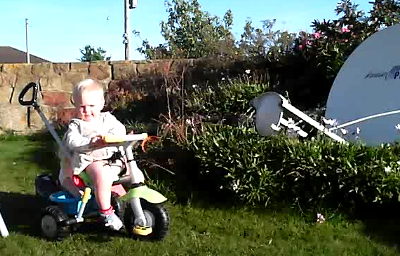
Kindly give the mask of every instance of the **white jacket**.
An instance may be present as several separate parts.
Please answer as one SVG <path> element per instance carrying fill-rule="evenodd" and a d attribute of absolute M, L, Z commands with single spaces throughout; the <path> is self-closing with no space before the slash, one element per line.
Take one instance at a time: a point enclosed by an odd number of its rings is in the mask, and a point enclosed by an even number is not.
<path fill-rule="evenodd" d="M 95 150 L 90 152 L 82 153 L 74 151 L 74 148 L 89 144 L 92 137 L 96 135 L 104 135 L 108 134 L 115 135 L 126 135 L 126 127 L 109 112 L 102 112 L 98 120 L 89 122 L 78 119 L 72 119 L 69 124 L 68 129 L 63 138 L 64 146 L 69 150 L 72 157 L 70 162 L 70 166 L 67 166 L 67 161 L 61 161 L 61 171 L 66 168 L 72 168 L 74 175 L 78 175 L 90 164 L 94 161 L 110 158 L 118 149 L 117 147 L 108 147 Z M 65 178 L 63 174 L 59 176 Z"/>

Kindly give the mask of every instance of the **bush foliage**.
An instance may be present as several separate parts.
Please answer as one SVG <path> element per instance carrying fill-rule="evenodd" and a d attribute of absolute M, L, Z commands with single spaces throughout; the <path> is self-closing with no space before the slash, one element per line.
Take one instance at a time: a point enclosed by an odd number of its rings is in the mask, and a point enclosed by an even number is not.
<path fill-rule="evenodd" d="M 331 205 L 338 206 L 354 206 L 359 203 L 375 203 L 380 204 L 400 201 L 400 145 L 383 145 L 379 147 L 369 147 L 359 144 L 344 145 L 323 137 L 318 137 L 311 140 L 301 140 L 284 136 L 261 137 L 252 130 L 228 126 L 208 126 L 200 136 L 193 137 L 188 146 L 194 153 L 200 164 L 199 169 L 201 174 L 212 180 L 217 180 L 216 191 L 225 190 L 231 192 L 243 201 L 250 204 L 287 203 L 298 203 L 311 206 Z"/>
<path fill-rule="evenodd" d="M 248 82 L 244 82 L 243 80 L 237 80 L 235 81 L 225 82 L 221 83 L 217 86 L 207 85 L 200 87 L 195 87 L 187 96 L 185 102 L 185 107 L 188 114 L 194 113 L 203 115 L 216 116 L 214 115 L 221 116 L 224 114 L 230 114 L 237 115 L 246 113 L 249 109 L 251 100 L 270 89 L 268 84 L 256 84 Z"/>

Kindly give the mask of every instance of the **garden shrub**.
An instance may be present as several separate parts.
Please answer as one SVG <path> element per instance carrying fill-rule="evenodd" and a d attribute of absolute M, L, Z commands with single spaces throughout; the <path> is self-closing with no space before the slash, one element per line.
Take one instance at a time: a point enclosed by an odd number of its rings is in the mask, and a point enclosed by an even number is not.
<path fill-rule="evenodd" d="M 377 147 L 369 147 L 359 144 L 344 145 L 323 137 L 318 137 L 312 140 L 302 140 L 285 136 L 279 136 L 261 137 L 252 130 L 227 126 L 210 126 L 205 129 L 203 134 L 192 138 L 187 148 L 193 151 L 198 162 L 200 175 L 216 182 L 215 191 L 228 191 L 244 202 L 254 205 L 273 203 L 297 203 L 310 206 L 318 206 L 327 204 L 337 206 L 354 206 L 360 203 L 373 203 L 382 204 L 400 201 L 400 145 L 385 145 Z"/>
<path fill-rule="evenodd" d="M 124 79 L 120 80 L 115 80 L 110 82 L 106 97 L 106 104 L 104 110 L 112 112 L 115 116 L 125 124 L 130 124 L 140 122 L 145 124 L 155 122 L 151 119 L 158 118 L 159 114 L 165 112 L 166 100 L 164 92 L 159 88 L 154 88 L 144 77 L 142 82 L 140 79 L 136 80 L 128 80 Z"/>
<path fill-rule="evenodd" d="M 214 118 L 220 120 L 229 115 L 239 116 L 240 114 L 244 114 L 251 109 L 250 101 L 254 98 L 269 90 L 269 84 L 262 84 L 250 83 L 249 76 L 245 76 L 245 80 L 238 80 L 222 83 L 217 86 L 208 85 L 201 87 L 195 87 L 192 92 L 188 93 L 185 103 L 185 109 L 187 114 L 190 115 L 194 113 L 202 115 L 206 117 L 206 120 Z"/>

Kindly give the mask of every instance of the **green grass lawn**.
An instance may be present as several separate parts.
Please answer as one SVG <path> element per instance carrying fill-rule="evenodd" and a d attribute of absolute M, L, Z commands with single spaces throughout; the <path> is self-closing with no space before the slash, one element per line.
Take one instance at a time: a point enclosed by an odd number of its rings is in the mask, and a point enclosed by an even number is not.
<path fill-rule="evenodd" d="M 400 221 L 396 219 L 382 220 L 350 221 L 342 218 L 338 215 L 322 224 L 318 224 L 313 219 L 293 214 L 288 210 L 255 210 L 238 207 L 186 206 L 176 205 L 172 202 L 166 203 L 171 219 L 170 233 L 163 242 L 153 242 L 137 241 L 126 237 L 123 233 L 111 234 L 94 223 L 90 223 L 80 231 L 60 242 L 48 241 L 40 237 L 39 221 L 41 204 L 34 195 L 34 177 L 42 171 L 50 172 L 57 168 L 57 160 L 53 152 L 52 142 L 45 140 L 41 141 L 23 138 L 15 140 L 0 140 L 0 199 L 1 211 L 10 231 L 10 237 L 0 239 L 0 256 L 33 255 L 142 255 L 242 255 L 398 255 L 397 245 L 400 241 Z"/>

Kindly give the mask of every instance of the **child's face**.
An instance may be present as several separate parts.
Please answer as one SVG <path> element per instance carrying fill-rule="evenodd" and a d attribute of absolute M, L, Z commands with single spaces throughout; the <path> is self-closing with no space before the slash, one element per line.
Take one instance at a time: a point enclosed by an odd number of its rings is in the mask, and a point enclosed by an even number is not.
<path fill-rule="evenodd" d="M 75 107 L 78 118 L 84 121 L 90 122 L 91 121 L 96 120 L 99 118 L 101 110 L 103 109 L 104 105 L 104 99 L 102 91 L 83 91 L 82 95 L 80 96 L 75 104 Z"/>

